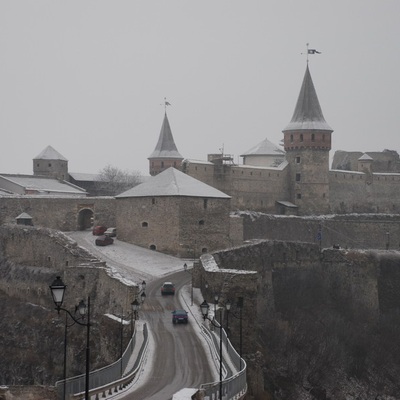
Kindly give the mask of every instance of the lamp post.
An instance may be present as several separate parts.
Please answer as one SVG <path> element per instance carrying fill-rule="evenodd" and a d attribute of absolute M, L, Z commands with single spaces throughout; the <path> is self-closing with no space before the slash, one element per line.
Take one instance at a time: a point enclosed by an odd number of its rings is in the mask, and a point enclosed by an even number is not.
<path fill-rule="evenodd" d="M 58 275 L 50 286 L 51 293 L 57 310 L 59 315 L 61 310 L 67 313 L 72 319 L 76 323 L 82 326 L 87 326 L 86 349 L 86 360 L 85 383 L 85 400 L 90 400 L 89 393 L 89 376 L 90 354 L 90 298 L 88 295 L 87 306 L 82 299 L 76 308 L 82 318 L 87 317 L 87 323 L 82 322 L 77 319 L 66 309 L 61 307 L 64 299 L 64 295 L 67 287 Z M 65 394 L 65 387 L 64 389 L 64 396 Z"/>
<path fill-rule="evenodd" d="M 243 301 L 243 297 L 238 297 L 237 304 L 236 306 L 239 310 L 239 316 L 238 316 L 233 313 L 232 314 L 235 318 L 239 319 L 240 327 L 240 342 L 239 347 L 240 363 L 239 370 L 241 370 L 242 360 L 242 317 Z M 228 337 L 229 327 L 229 321 L 228 323 L 230 308 L 231 310 L 231 304 L 228 299 L 226 304 L 227 314 L 227 335 Z"/>
<path fill-rule="evenodd" d="M 211 319 L 208 316 L 209 306 L 205 299 L 200 306 L 200 307 L 203 317 L 204 320 L 208 319 L 212 324 L 213 326 L 218 327 L 219 327 L 220 333 L 219 332 L 220 340 L 220 357 L 219 376 L 219 399 L 222 400 L 222 323 L 219 324 L 219 326 L 215 324 L 215 322 Z M 222 312 L 220 307 L 220 320 L 221 318 L 221 312 Z M 216 307 L 216 304 L 213 305 Z"/>

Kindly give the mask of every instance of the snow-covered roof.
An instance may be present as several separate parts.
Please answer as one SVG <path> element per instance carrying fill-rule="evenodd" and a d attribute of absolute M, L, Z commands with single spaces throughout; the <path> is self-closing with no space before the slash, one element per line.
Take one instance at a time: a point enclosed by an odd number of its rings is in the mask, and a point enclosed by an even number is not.
<path fill-rule="evenodd" d="M 324 118 L 310 73 L 308 65 L 307 66 L 305 74 L 300 92 L 292 119 L 283 131 L 304 130 L 324 130 L 332 132 L 334 131 L 327 123 Z"/>
<path fill-rule="evenodd" d="M 67 159 L 58 152 L 51 146 L 49 145 L 37 156 L 33 159 L 36 160 L 42 159 L 45 160 L 57 160 L 68 161 Z"/>
<path fill-rule="evenodd" d="M 123 193 L 116 196 L 116 198 L 160 196 L 185 196 L 192 197 L 215 198 L 230 198 L 230 196 L 172 167 L 170 167 L 156 176 L 152 177 L 147 181 L 136 186 Z"/>
<path fill-rule="evenodd" d="M 85 190 L 77 186 L 65 181 L 61 181 L 53 178 L 38 176 L 24 175 L 2 174 L 0 177 L 10 182 L 14 183 L 18 185 L 26 190 L 29 190 L 46 193 L 44 192 L 71 194 L 86 194 Z"/>
<path fill-rule="evenodd" d="M 373 161 L 373 158 L 368 155 L 369 154 L 364 153 L 358 160 L 363 161 Z"/>
<path fill-rule="evenodd" d="M 263 141 L 258 144 L 242 154 L 241 153 L 241 157 L 250 155 L 261 156 L 265 155 L 284 156 L 286 152 L 271 142 L 267 139 L 264 139 Z"/>
<path fill-rule="evenodd" d="M 165 112 L 164 118 L 159 137 L 157 144 L 152 154 L 147 159 L 158 158 L 165 158 L 184 159 L 178 151 L 173 138 L 172 133 L 168 119 Z"/>

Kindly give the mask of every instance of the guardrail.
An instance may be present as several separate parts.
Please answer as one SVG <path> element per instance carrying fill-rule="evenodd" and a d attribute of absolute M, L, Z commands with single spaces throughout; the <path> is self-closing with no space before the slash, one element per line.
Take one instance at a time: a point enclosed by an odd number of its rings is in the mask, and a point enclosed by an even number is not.
<path fill-rule="evenodd" d="M 128 365 L 130 359 L 135 349 L 136 341 L 136 330 L 123 354 L 122 358 L 111 364 L 100 369 L 90 372 L 89 381 L 89 392 L 90 396 L 96 395 L 96 399 L 100 393 L 105 397 L 107 393 L 117 392 L 130 384 L 135 377 L 138 371 L 148 344 L 148 333 L 147 324 L 143 324 L 143 342 L 138 354 L 138 356 L 130 371 L 125 376 L 121 377 L 121 371 L 125 371 Z M 85 395 L 85 374 L 65 379 L 65 398 L 70 399 L 84 399 Z M 56 382 L 56 386 L 61 399 L 64 388 L 64 380 Z"/>
<path fill-rule="evenodd" d="M 225 357 L 223 354 L 223 366 L 225 374 L 225 377 L 222 382 L 222 398 L 225 400 L 234 400 L 243 398 L 247 391 L 247 387 L 246 370 L 247 366 L 245 360 L 240 357 L 240 356 L 232 345 L 223 328 L 222 331 L 222 341 L 226 347 Z M 204 399 L 207 400 L 220 398 L 219 394 L 220 386 L 220 381 L 208 383 L 200 385 L 200 390 Z M 210 330 L 203 326 L 202 327 L 204 333 L 211 338 L 215 349 L 219 349 L 220 337 L 219 339 L 220 328 L 213 330 L 214 334 L 211 334 Z M 230 367 L 229 362 L 231 362 L 233 367 L 233 371 Z M 225 359 L 228 354 L 229 356 L 229 360 Z M 219 324 L 216 320 L 215 323 Z"/>

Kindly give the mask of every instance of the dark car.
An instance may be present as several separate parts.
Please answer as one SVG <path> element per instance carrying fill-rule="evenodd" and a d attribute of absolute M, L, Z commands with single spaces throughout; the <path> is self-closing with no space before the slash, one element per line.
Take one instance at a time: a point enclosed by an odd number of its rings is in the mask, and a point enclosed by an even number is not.
<path fill-rule="evenodd" d="M 104 233 L 107 229 L 107 227 L 103 226 L 95 226 L 92 231 L 93 235 L 100 236 L 100 235 L 104 235 Z"/>
<path fill-rule="evenodd" d="M 161 288 L 161 294 L 164 295 L 174 295 L 175 293 L 175 287 L 173 283 L 171 282 L 164 282 L 164 283 Z"/>
<path fill-rule="evenodd" d="M 113 244 L 114 240 L 111 237 L 103 235 L 96 238 L 95 243 L 98 246 L 105 246 Z"/>
<path fill-rule="evenodd" d="M 108 228 L 104 233 L 104 235 L 111 237 L 116 237 L 117 231 L 117 229 L 113 227 L 112 228 Z"/>
<path fill-rule="evenodd" d="M 172 320 L 173 324 L 182 323 L 188 323 L 188 315 L 187 311 L 178 309 L 180 310 L 174 310 L 172 313 Z"/>

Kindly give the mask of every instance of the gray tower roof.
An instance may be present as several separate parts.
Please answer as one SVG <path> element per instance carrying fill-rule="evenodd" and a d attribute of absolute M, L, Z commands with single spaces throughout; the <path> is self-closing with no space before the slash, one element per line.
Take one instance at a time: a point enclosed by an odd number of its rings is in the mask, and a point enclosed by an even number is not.
<path fill-rule="evenodd" d="M 69 161 L 64 157 L 51 146 L 49 145 L 37 156 L 33 159 L 36 160 L 40 160 L 38 159 L 47 160 L 56 160 Z"/>
<path fill-rule="evenodd" d="M 172 133 L 168 119 L 166 112 L 165 114 L 158 141 L 154 151 L 147 159 L 160 158 L 165 158 L 184 159 L 178 151 L 173 138 Z"/>
<path fill-rule="evenodd" d="M 310 73 L 308 65 L 307 66 L 305 74 L 300 92 L 292 119 L 283 131 L 302 130 L 326 130 L 332 132 L 333 130 L 327 123 L 324 118 L 318 99 Z"/>
<path fill-rule="evenodd" d="M 247 151 L 240 155 L 243 157 L 243 156 L 256 155 L 284 155 L 285 151 L 281 149 L 267 139 L 265 139 L 257 145 L 253 147 Z"/>
<path fill-rule="evenodd" d="M 207 198 L 230 198 L 230 196 L 184 173 L 172 167 L 171 167 L 143 183 L 138 185 L 127 191 L 116 196 L 117 198 L 140 197 L 176 196 L 202 197 Z"/>

